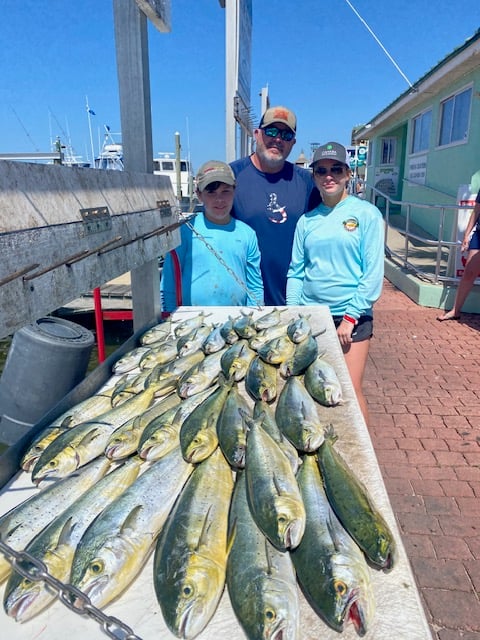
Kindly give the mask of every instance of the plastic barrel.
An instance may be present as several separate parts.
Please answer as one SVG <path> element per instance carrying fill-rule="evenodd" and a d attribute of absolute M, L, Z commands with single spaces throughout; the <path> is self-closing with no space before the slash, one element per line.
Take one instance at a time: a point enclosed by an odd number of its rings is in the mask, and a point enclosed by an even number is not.
<path fill-rule="evenodd" d="M 7 442 L 11 440 L 10 436 L 5 439 L 3 432 L 18 424 L 21 437 L 27 427 L 35 423 L 85 377 L 95 337 L 89 330 L 71 321 L 54 317 L 44 317 L 31 324 L 24 327 L 15 333 L 9 350 L 0 382 L 0 440 Z"/>

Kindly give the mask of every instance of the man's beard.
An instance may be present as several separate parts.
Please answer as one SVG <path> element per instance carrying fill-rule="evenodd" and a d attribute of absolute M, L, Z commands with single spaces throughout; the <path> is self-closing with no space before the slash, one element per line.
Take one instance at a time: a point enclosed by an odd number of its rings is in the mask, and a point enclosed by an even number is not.
<path fill-rule="evenodd" d="M 260 158 L 262 166 L 268 167 L 270 169 L 277 170 L 281 170 L 285 162 L 285 158 L 283 155 L 279 156 L 272 157 L 269 152 L 271 150 L 267 148 L 260 150 L 257 147 L 256 153 Z"/>

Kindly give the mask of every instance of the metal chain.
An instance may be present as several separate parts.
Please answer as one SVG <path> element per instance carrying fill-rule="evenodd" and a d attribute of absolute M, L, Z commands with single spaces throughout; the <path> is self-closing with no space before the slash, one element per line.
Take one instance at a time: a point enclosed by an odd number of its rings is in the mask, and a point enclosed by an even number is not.
<path fill-rule="evenodd" d="M 207 241 L 202 234 L 199 233 L 190 222 L 189 220 L 193 218 L 191 214 L 187 216 L 182 212 L 178 212 L 181 219 L 183 219 L 185 224 L 203 243 L 206 247 L 216 258 L 244 291 L 255 301 L 256 305 L 259 310 L 263 308 L 256 296 L 250 291 L 246 285 L 225 262 L 221 256 L 217 252 Z"/>
<path fill-rule="evenodd" d="M 131 628 L 116 617 L 108 616 L 92 604 L 88 596 L 72 585 L 63 583 L 49 573 L 45 564 L 25 551 L 16 551 L 4 542 L 0 539 L 0 550 L 17 573 L 32 581 L 43 581 L 53 588 L 61 602 L 71 610 L 80 615 L 89 617 L 98 622 L 104 632 L 111 638 L 118 640 L 142 640 L 139 636 L 135 635 Z"/>

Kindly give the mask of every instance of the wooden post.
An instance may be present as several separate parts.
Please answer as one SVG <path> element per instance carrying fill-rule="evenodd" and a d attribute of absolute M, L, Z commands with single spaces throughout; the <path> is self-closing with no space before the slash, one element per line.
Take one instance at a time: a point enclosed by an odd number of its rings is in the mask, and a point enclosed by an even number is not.
<path fill-rule="evenodd" d="M 147 17 L 133 0 L 116 0 L 113 4 L 120 105 L 122 137 L 125 171 L 153 173 L 153 154 L 148 49 Z M 152 260 L 131 271 L 133 318 L 133 326 L 136 331 L 160 316 L 160 301 L 158 260 Z"/>

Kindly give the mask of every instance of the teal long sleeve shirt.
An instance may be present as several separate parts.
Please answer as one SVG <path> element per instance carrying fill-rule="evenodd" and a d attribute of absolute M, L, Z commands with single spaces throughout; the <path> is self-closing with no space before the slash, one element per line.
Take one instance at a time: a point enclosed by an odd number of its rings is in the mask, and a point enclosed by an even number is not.
<path fill-rule="evenodd" d="M 323 304 L 328 306 L 333 316 L 349 315 L 356 319 L 363 315 L 371 315 L 374 302 L 379 298 L 383 284 L 384 268 L 384 222 L 380 211 L 372 204 L 351 195 L 332 208 L 322 204 L 302 216 L 297 223 L 291 259 L 287 277 L 287 305 L 310 305 Z"/>
<path fill-rule="evenodd" d="M 255 232 L 247 224 L 232 218 L 228 225 L 219 225 L 211 222 L 202 214 L 198 214 L 192 222 L 195 229 L 218 254 L 248 290 L 248 294 L 194 232 L 184 224 L 180 229 L 182 243 L 176 249 L 181 271 L 182 295 L 182 304 L 188 306 L 252 306 L 263 305 L 264 298 L 263 285 L 260 268 L 260 253 Z M 169 253 L 165 258 L 160 285 L 163 311 L 173 312 L 177 307 L 174 270 L 172 257 Z"/>

